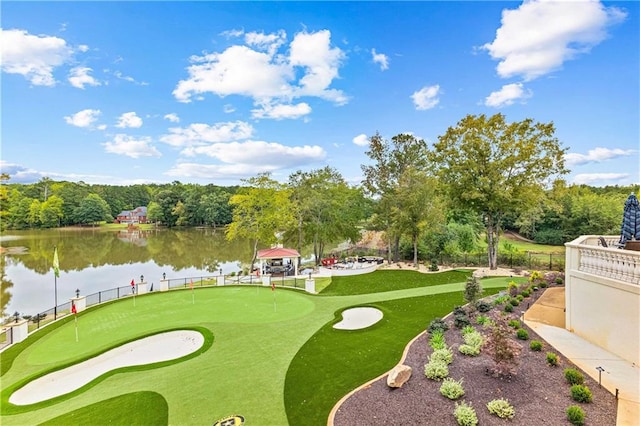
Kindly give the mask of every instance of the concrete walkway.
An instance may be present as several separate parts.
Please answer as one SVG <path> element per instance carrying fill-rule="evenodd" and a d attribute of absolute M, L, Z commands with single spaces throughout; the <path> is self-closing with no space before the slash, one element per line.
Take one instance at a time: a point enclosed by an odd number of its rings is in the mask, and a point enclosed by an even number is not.
<path fill-rule="evenodd" d="M 611 353 L 565 329 L 564 306 L 565 308 L 564 288 L 550 288 L 524 313 L 524 322 L 539 335 L 565 357 L 597 381 L 601 379 L 601 385 L 615 395 L 618 391 L 617 426 L 640 426 L 640 367 Z M 604 368 L 600 379 L 597 367 Z"/>

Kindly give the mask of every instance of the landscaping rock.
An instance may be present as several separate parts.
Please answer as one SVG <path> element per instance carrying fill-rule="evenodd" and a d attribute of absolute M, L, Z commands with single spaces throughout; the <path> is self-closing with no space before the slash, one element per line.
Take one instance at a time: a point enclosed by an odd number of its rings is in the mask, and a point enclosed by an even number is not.
<path fill-rule="evenodd" d="M 394 388 L 399 388 L 407 382 L 411 376 L 412 372 L 412 368 L 407 365 L 402 364 L 393 368 L 390 372 L 387 377 L 387 386 Z"/>

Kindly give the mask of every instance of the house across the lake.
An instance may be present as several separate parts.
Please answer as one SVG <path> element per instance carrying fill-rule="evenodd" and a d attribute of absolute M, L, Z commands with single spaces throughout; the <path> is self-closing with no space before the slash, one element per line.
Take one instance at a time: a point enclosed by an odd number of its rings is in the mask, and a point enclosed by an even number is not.
<path fill-rule="evenodd" d="M 142 206 L 132 210 L 126 210 L 119 213 L 115 220 L 116 223 L 125 224 L 136 224 L 147 223 L 147 206 Z"/>

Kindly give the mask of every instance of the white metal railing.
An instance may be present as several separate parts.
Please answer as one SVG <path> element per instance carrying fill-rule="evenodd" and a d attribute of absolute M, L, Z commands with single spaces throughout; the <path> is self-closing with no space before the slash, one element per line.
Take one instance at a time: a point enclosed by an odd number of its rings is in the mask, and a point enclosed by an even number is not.
<path fill-rule="evenodd" d="M 571 242 L 566 244 L 567 250 L 567 266 L 579 271 L 636 285 L 640 285 L 640 251 L 627 250 L 615 248 L 610 248 L 620 239 L 617 237 L 605 236 L 604 239 L 610 247 L 604 247 L 599 244 L 599 236 L 582 236 Z"/>

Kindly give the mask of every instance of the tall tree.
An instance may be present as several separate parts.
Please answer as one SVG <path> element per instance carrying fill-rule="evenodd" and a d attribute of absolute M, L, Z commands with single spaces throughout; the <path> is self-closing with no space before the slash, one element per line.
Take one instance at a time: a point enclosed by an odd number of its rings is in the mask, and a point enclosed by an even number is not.
<path fill-rule="evenodd" d="M 394 258 L 397 261 L 400 236 L 397 224 L 390 215 L 391 210 L 398 207 L 399 201 L 397 192 L 400 180 L 406 170 L 413 169 L 418 172 L 425 171 L 428 165 L 428 147 L 425 141 L 409 134 L 400 134 L 393 137 L 390 142 L 382 138 L 381 134 L 377 133 L 369 139 L 369 149 L 366 153 L 374 164 L 361 166 L 364 175 L 363 186 L 368 194 L 384 201 L 377 204 L 378 208 L 377 212 L 381 220 L 377 223 L 387 223 L 387 234 L 392 234 L 395 241 Z"/>
<path fill-rule="evenodd" d="M 272 180 L 268 174 L 262 174 L 244 181 L 247 185 L 239 190 L 237 194 L 231 197 L 229 203 L 234 207 L 233 220 L 226 230 L 226 236 L 229 241 L 239 238 L 247 238 L 252 241 L 253 249 L 250 271 L 252 271 L 256 260 L 259 244 L 271 245 L 277 243 L 279 237 L 293 220 L 289 190 L 276 181 Z"/>
<path fill-rule="evenodd" d="M 396 189 L 397 203 L 392 210 L 392 215 L 400 233 L 410 238 L 413 249 L 413 263 L 418 269 L 418 242 L 424 233 L 434 230 L 445 224 L 444 203 L 437 194 L 437 182 L 435 178 L 429 176 L 424 172 L 411 168 L 407 168 L 400 178 Z"/>
<path fill-rule="evenodd" d="M 549 184 L 552 177 L 567 173 L 564 164 L 564 155 L 566 151 L 554 135 L 555 129 L 553 123 L 541 123 L 528 119 L 518 122 L 508 123 L 501 113 L 490 117 L 469 115 L 447 130 L 434 145 L 430 157 L 437 169 L 437 174 L 453 202 L 481 214 L 484 222 L 488 246 L 489 269 L 496 269 L 500 233 L 503 215 L 508 212 L 520 212 L 529 204 L 538 202 L 543 194 L 542 189 Z"/>
<path fill-rule="evenodd" d="M 114 220 L 110 212 L 110 208 L 106 201 L 96 194 L 90 194 L 82 200 L 79 207 L 75 209 L 74 214 L 77 223 L 84 224 L 94 224 L 101 221 L 109 221 Z"/>

